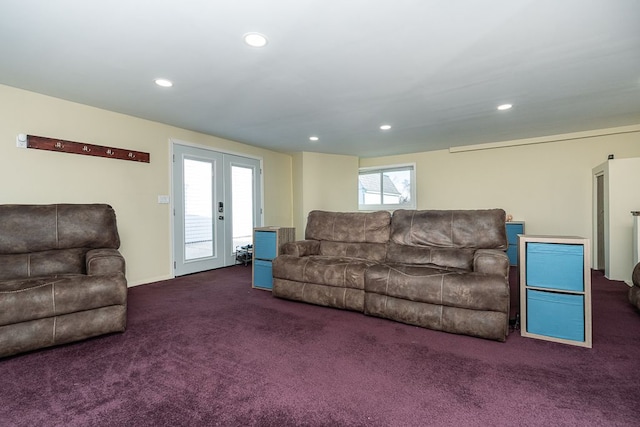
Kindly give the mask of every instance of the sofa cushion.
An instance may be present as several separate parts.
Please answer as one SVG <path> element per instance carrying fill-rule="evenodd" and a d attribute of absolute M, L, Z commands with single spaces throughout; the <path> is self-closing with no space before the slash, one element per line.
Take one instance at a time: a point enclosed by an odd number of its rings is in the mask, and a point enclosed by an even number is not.
<path fill-rule="evenodd" d="M 389 265 L 384 264 L 371 266 L 366 272 L 365 289 L 366 293 L 374 293 L 412 301 L 478 310 L 501 311 L 508 311 L 510 302 L 508 285 L 502 277 L 494 275 L 481 274 L 452 269 L 448 270 L 434 266 L 414 266 L 398 264 Z"/>
<path fill-rule="evenodd" d="M 85 274 L 85 255 L 88 249 L 78 248 L 73 249 L 68 249 L 44 251 L 25 254 L 16 254 L 0 255 L 0 280 L 22 279 L 32 277 L 39 277 L 52 275 L 75 274 Z"/>
<path fill-rule="evenodd" d="M 127 285 L 125 277 L 121 272 L 112 275 L 90 276 L 81 275 L 59 276 L 2 281 L 0 283 L 0 325 L 6 325 L 81 311 L 89 310 L 110 305 L 126 305 Z"/>
<path fill-rule="evenodd" d="M 491 209 L 489 210 L 397 210 L 393 213 L 390 238 L 394 243 L 412 246 L 428 246 L 448 248 L 502 249 L 507 249 L 506 229 L 505 225 L 506 215 L 503 209 Z"/>
<path fill-rule="evenodd" d="M 76 205 L 65 204 L 56 205 L 0 205 L 0 254 L 15 254 L 73 248 L 110 248 L 117 249 L 120 244 L 116 223 L 115 214 L 111 206 L 104 204 Z"/>
<path fill-rule="evenodd" d="M 293 256 L 302 257 L 312 255 L 318 255 L 319 253 L 320 241 L 314 240 L 301 240 L 299 241 L 287 242 L 282 245 L 280 249 L 280 254 L 293 255 Z"/>
<path fill-rule="evenodd" d="M 381 211 L 365 213 L 361 212 L 339 212 L 311 211 L 308 216 L 307 224 L 305 234 L 305 239 L 316 240 L 323 240 L 341 242 L 353 242 L 384 243 L 388 242 L 390 229 L 391 215 L 388 211 Z"/>
<path fill-rule="evenodd" d="M 310 256 L 301 258 L 289 255 L 282 255 L 275 258 L 272 265 L 273 277 L 276 278 L 305 283 L 312 283 L 331 286 L 359 289 L 364 289 L 364 278 L 366 269 L 375 263 L 362 260 L 357 260 L 349 258 L 318 256 Z"/>
<path fill-rule="evenodd" d="M 344 258 L 350 258 L 381 262 L 385 261 L 386 251 L 386 245 L 381 243 L 360 243 L 342 242 L 324 241 L 320 241 L 319 255 L 326 256 L 332 256 Z"/>
<path fill-rule="evenodd" d="M 632 272 L 632 280 L 633 286 L 629 290 L 628 294 L 628 298 L 631 304 L 635 306 L 636 308 L 640 309 L 640 263 L 637 263 L 634 268 Z"/>
<path fill-rule="evenodd" d="M 387 246 L 386 263 L 414 264 L 428 264 L 463 269 L 469 271 L 473 269 L 474 254 L 476 250 L 470 249 L 425 247 L 402 245 L 391 242 Z"/>
<path fill-rule="evenodd" d="M 313 283 L 304 283 L 276 278 L 274 280 L 272 294 L 277 297 L 310 303 L 325 306 L 362 312 L 364 309 L 364 300 L 365 294 L 364 290 L 345 287 L 344 288 Z"/>
<path fill-rule="evenodd" d="M 509 331 L 508 326 L 508 316 L 505 312 L 476 310 L 419 302 L 372 293 L 365 293 L 364 314 L 380 317 L 431 329 L 501 341 L 505 341 Z"/>
<path fill-rule="evenodd" d="M 111 305 L 90 310 L 80 311 L 53 317 L 47 317 L 8 325 L 0 326 L 0 357 L 8 356 L 53 345 L 67 343 L 107 333 L 124 331 L 126 327 L 126 305 Z"/>

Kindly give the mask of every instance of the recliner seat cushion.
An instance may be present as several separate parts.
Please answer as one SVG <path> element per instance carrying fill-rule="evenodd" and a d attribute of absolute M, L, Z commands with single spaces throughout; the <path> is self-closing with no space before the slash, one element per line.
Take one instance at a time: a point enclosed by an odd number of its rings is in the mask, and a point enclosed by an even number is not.
<path fill-rule="evenodd" d="M 508 310 L 510 302 L 508 284 L 499 276 L 482 274 L 452 269 L 444 269 L 437 266 L 417 266 L 397 264 L 393 265 L 374 265 L 367 270 L 365 280 L 365 292 L 373 293 L 411 301 L 477 310 L 502 311 Z"/>
<path fill-rule="evenodd" d="M 409 324 L 431 329 L 501 341 L 505 341 L 508 334 L 508 315 L 504 312 L 475 310 L 420 302 L 367 292 L 365 294 L 364 313 L 371 316 L 380 317 Z"/>
<path fill-rule="evenodd" d="M 0 357 L 10 356 L 15 354 L 50 346 L 68 343 L 103 334 L 124 331 L 126 327 L 126 305 L 111 305 L 90 310 L 74 312 L 53 317 L 49 317 L 7 325 L 0 326 Z"/>
<path fill-rule="evenodd" d="M 109 275 L 89 276 L 81 275 L 59 276 L 12 280 L 0 282 L 0 326 L 61 315 L 81 311 L 86 311 L 101 307 L 113 305 L 126 305 L 127 287 L 125 276 L 121 273 L 116 273 Z"/>
<path fill-rule="evenodd" d="M 364 283 L 365 271 L 375 263 L 364 260 L 357 260 L 349 258 L 318 256 L 297 257 L 288 255 L 281 255 L 274 260 L 272 265 L 273 277 L 275 278 L 304 283 L 311 283 L 339 287 L 358 289 L 364 289 Z"/>
<path fill-rule="evenodd" d="M 314 283 L 303 283 L 282 279 L 275 278 L 272 292 L 274 296 L 299 301 L 331 307 L 356 311 L 363 312 L 364 308 L 364 300 L 365 294 L 364 290 L 345 287 L 340 287 L 325 285 Z"/>

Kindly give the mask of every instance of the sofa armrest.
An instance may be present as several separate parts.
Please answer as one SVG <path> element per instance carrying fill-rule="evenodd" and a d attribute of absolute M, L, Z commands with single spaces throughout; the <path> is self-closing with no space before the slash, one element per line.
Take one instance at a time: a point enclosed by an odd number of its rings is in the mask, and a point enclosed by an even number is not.
<path fill-rule="evenodd" d="M 495 249 L 479 249 L 474 253 L 473 270 L 476 272 L 487 274 L 493 274 L 502 276 L 508 280 L 509 272 L 509 259 L 504 251 Z"/>
<path fill-rule="evenodd" d="M 313 255 L 318 255 L 320 247 L 320 241 L 316 240 L 302 240 L 300 241 L 288 242 L 284 244 L 281 248 L 281 254 L 294 256 L 301 257 Z"/>
<path fill-rule="evenodd" d="M 125 260 L 119 252 L 118 250 L 105 248 L 106 249 L 93 249 L 88 251 L 86 255 L 86 269 L 88 275 L 102 275 L 120 272 L 125 274 Z"/>

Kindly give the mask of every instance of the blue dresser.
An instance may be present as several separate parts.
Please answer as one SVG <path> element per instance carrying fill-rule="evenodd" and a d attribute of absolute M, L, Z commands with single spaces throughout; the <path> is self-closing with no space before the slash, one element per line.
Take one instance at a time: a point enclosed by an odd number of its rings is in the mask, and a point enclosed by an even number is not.
<path fill-rule="evenodd" d="M 506 223 L 506 230 L 508 245 L 507 251 L 506 252 L 511 266 L 515 266 L 518 265 L 518 234 L 525 234 L 525 228 L 524 230 L 525 223 L 520 221 L 512 221 Z"/>
<path fill-rule="evenodd" d="M 262 227 L 254 229 L 253 250 L 253 263 L 252 261 L 253 274 L 252 287 L 267 290 L 271 290 L 273 285 L 272 266 L 273 259 L 277 257 L 283 244 L 295 240 L 295 229 L 291 227 Z"/>
<path fill-rule="evenodd" d="M 589 240 L 580 237 L 538 236 L 525 235 L 519 237 L 521 308 L 521 336 L 541 339 L 592 348 L 591 304 L 591 281 Z"/>

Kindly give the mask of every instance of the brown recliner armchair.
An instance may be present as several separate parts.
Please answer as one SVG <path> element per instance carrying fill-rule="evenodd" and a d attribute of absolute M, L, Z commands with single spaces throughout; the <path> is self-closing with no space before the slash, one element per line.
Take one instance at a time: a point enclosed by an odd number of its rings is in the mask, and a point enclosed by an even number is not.
<path fill-rule="evenodd" d="M 632 274 L 632 279 L 633 285 L 630 289 L 628 295 L 629 301 L 640 310 L 640 262 L 635 267 Z"/>
<path fill-rule="evenodd" d="M 124 331 L 126 326 L 127 283 L 125 276 L 125 262 L 118 250 L 120 243 L 114 210 L 106 204 L 61 204 L 57 205 L 0 205 L 0 358 L 40 348 L 76 341 L 106 333 Z"/>

